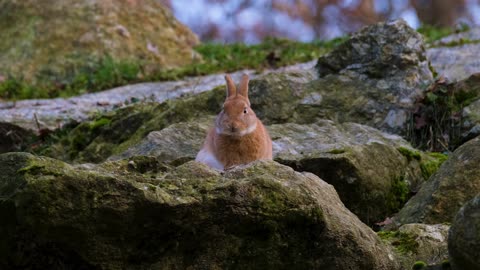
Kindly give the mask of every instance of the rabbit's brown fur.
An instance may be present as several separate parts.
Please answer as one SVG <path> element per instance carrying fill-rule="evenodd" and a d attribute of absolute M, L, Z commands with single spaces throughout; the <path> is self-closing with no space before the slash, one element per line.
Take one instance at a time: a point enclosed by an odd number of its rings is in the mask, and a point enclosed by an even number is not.
<path fill-rule="evenodd" d="M 227 89 L 227 98 L 224 104 L 224 108 L 218 115 L 215 123 L 215 127 L 208 132 L 204 145 L 198 154 L 196 160 L 217 169 L 227 169 L 240 164 L 246 164 L 255 160 L 264 159 L 272 159 L 272 143 L 268 132 L 261 122 L 250 107 L 250 103 L 248 97 L 248 76 L 244 74 L 237 90 L 229 75 L 226 75 Z"/>

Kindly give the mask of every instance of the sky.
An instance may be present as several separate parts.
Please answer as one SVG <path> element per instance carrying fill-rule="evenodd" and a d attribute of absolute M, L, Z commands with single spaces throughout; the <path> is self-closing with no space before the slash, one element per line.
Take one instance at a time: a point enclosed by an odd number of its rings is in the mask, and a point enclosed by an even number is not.
<path fill-rule="evenodd" d="M 257 24 L 266 23 L 263 18 L 266 7 L 271 2 L 268 0 L 260 0 L 252 1 L 252 6 L 244 10 L 239 14 L 232 16 L 233 11 L 238 7 L 239 1 L 233 0 L 207 4 L 207 0 L 175 0 L 171 1 L 174 14 L 178 20 L 189 26 L 195 32 L 201 31 L 209 22 L 220 25 L 220 35 L 225 39 L 224 42 L 229 42 L 228 37 L 238 25 L 246 29 L 251 29 Z M 268 21 L 278 28 L 283 30 L 285 36 L 289 38 L 307 42 L 318 38 L 313 30 L 307 25 L 300 20 L 293 19 L 283 13 L 277 12 L 272 12 Z M 417 28 L 421 25 L 413 8 L 408 8 L 408 0 L 395 0 L 394 13 L 396 18 L 403 18 L 412 28 Z M 346 34 L 335 23 L 339 15 L 339 11 L 334 5 L 325 10 L 324 16 L 328 19 L 325 34 L 320 38 L 329 39 Z M 468 9 L 477 25 L 480 25 L 480 1 L 474 0 L 467 0 L 469 7 Z M 254 33 L 247 31 L 244 42 L 249 43 L 256 43 L 260 42 Z M 374 2 L 376 10 L 381 11 L 388 8 L 388 1 L 376 0 Z M 355 5 L 358 0 L 345 0 L 340 4 L 343 6 Z"/>

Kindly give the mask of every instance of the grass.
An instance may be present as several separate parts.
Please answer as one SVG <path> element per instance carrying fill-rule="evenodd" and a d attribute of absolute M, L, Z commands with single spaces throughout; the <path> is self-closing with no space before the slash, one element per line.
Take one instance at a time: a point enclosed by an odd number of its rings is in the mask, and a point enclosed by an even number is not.
<path fill-rule="evenodd" d="M 345 40 L 345 38 L 339 38 L 328 41 L 315 41 L 306 43 L 274 38 L 268 38 L 264 42 L 254 45 L 247 45 L 239 43 L 229 44 L 204 43 L 194 48 L 201 56 L 202 60 L 192 60 L 191 64 L 180 68 L 156 71 L 149 73 L 142 69 L 141 63 L 129 62 L 124 61 L 120 62 L 108 56 L 93 63 L 88 67 L 81 68 L 68 78 L 54 78 L 40 75 L 35 83 L 29 83 L 13 75 L 7 76 L 0 84 L 0 99 L 15 100 L 35 98 L 44 98 L 67 97 L 81 94 L 101 91 L 122 85 L 147 81 L 157 81 L 178 80 L 188 76 L 194 76 L 225 72 L 231 72 L 243 69 L 249 69 L 262 70 L 268 68 L 275 68 L 301 62 L 305 62 L 316 59 Z"/>
<path fill-rule="evenodd" d="M 426 41 L 427 44 L 432 43 L 441 39 L 449 35 L 456 33 L 464 32 L 469 30 L 469 26 L 465 24 L 461 25 L 456 29 L 452 27 L 437 27 L 429 25 L 423 25 L 419 28 L 416 30 L 420 33 L 425 37 Z"/>

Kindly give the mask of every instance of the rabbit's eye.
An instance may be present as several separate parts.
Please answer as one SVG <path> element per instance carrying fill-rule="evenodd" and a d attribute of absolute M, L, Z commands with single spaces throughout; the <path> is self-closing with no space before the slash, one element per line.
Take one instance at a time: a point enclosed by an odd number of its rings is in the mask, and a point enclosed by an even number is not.
<path fill-rule="evenodd" d="M 247 108 L 244 108 L 244 114 L 247 114 L 248 113 Z"/>

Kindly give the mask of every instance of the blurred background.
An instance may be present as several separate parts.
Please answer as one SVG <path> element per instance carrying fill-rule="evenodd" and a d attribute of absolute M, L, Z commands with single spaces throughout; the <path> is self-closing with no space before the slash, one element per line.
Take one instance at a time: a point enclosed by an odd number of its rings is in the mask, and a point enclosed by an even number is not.
<path fill-rule="evenodd" d="M 176 18 L 188 26 L 199 36 L 202 41 L 230 42 L 242 42 L 253 44 L 260 42 L 266 37 L 282 37 L 302 41 L 310 41 L 316 39 L 329 39 L 353 32 L 365 25 L 388 19 L 403 18 L 414 28 L 426 25 L 441 27 L 471 26 L 480 24 L 480 0 L 159 0 L 173 11 Z"/>

